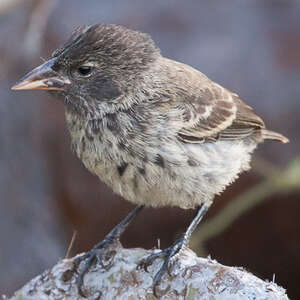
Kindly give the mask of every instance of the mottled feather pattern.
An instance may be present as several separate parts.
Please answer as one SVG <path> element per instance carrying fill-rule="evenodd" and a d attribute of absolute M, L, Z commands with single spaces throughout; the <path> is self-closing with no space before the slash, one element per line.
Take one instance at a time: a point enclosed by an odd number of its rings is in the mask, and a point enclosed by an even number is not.
<path fill-rule="evenodd" d="M 141 35 L 120 27 L 115 28 L 103 26 L 90 32 L 86 27 L 74 35 L 76 46 L 69 46 L 58 55 L 68 57 L 80 53 L 81 41 L 94 43 L 90 54 L 92 58 L 97 47 L 97 57 L 101 72 L 96 76 L 104 76 L 105 80 L 117 83 L 118 94 L 113 84 L 109 84 L 105 95 L 100 85 L 92 81 L 94 93 L 92 98 L 79 88 L 76 94 L 71 95 L 66 107 L 66 118 L 71 135 L 73 148 L 88 169 L 119 194 L 131 202 L 151 206 L 178 206 L 182 208 L 193 208 L 204 202 L 210 204 L 215 194 L 220 193 L 244 171 L 249 168 L 250 157 L 257 144 L 267 138 L 281 139 L 279 135 L 267 134 L 263 121 L 235 94 L 215 83 L 200 72 L 187 65 L 162 57 L 147 35 Z M 111 56 L 107 65 L 104 58 L 109 52 Z M 98 83 L 103 79 L 95 77 Z"/>
<path fill-rule="evenodd" d="M 68 124 L 74 124 L 73 120 L 75 119 L 76 128 L 70 128 L 74 148 L 88 169 L 98 176 L 117 193 L 134 203 L 142 203 L 147 196 L 146 203 L 151 206 L 175 205 L 184 208 L 192 208 L 198 205 L 203 201 L 211 201 L 214 195 L 220 192 L 237 177 L 240 172 L 249 168 L 250 153 L 255 149 L 255 143 L 250 147 L 245 145 L 242 139 L 233 144 L 223 141 L 201 144 L 197 135 L 197 144 L 193 145 L 185 140 L 184 144 L 178 137 L 183 128 L 191 128 L 189 132 L 197 132 L 194 126 L 201 126 L 201 120 L 208 119 L 215 108 L 215 116 L 224 109 L 234 112 L 232 99 L 226 91 L 222 92 L 219 86 L 215 87 L 216 91 L 211 94 L 211 100 L 204 99 L 202 103 L 204 107 L 213 107 L 207 112 L 197 112 L 198 99 L 187 90 L 179 89 L 175 96 L 164 89 L 165 101 L 155 102 L 156 97 L 162 97 L 160 89 L 154 83 L 151 92 L 146 95 L 139 93 L 139 99 L 144 105 L 138 103 L 117 113 L 110 113 L 101 118 L 86 123 L 75 115 L 67 112 L 67 118 Z M 193 107 L 191 115 L 195 118 L 188 119 L 186 113 L 187 108 Z M 169 60 L 165 67 L 162 63 L 165 74 L 168 74 Z M 218 110 L 214 104 L 220 101 L 222 109 Z M 214 101 L 214 95 L 219 95 L 223 99 Z M 95 136 L 93 140 L 86 139 L 91 133 Z M 126 170 L 120 173 L 121 167 L 126 163 Z M 229 160 L 232 155 L 237 157 L 233 160 Z M 203 76 L 200 72 L 193 76 Z M 178 103 L 183 107 L 178 110 Z M 210 136 L 203 134 L 200 138 Z M 213 135 L 218 132 L 212 129 Z M 211 128 L 216 122 L 211 122 Z M 77 136 L 80 130 L 81 137 Z M 181 101 L 184 96 L 185 102 Z M 176 76 L 177 80 L 182 79 Z M 156 82 L 151 79 L 151 83 Z M 190 95 L 188 99 L 187 91 Z M 207 81 L 206 77 L 202 78 Z"/>
<path fill-rule="evenodd" d="M 147 139 L 146 145 L 137 135 L 135 140 L 130 141 L 131 148 L 126 144 L 121 148 L 117 146 L 120 141 L 108 129 L 104 132 L 99 131 L 92 140 L 87 139 L 85 132 L 81 130 L 81 138 L 77 134 L 72 136 L 75 150 L 88 169 L 99 177 L 117 193 L 134 203 L 146 203 L 151 206 L 175 205 L 184 208 L 193 208 L 203 201 L 211 201 L 214 194 L 222 192 L 225 187 L 238 177 L 240 172 L 249 168 L 250 153 L 255 149 L 255 143 L 250 148 L 240 141 L 233 144 L 222 140 L 216 143 L 192 144 L 183 144 L 176 140 L 170 141 L 165 140 L 158 148 L 151 144 L 151 138 Z M 235 156 L 234 160 L 230 159 Z"/>

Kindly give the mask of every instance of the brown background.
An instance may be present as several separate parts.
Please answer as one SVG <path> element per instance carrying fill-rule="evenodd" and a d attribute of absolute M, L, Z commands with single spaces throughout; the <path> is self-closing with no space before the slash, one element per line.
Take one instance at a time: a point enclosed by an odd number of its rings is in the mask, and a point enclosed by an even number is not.
<path fill-rule="evenodd" d="M 245 174 L 216 201 L 208 217 L 212 217 L 223 207 L 238 195 L 263 181 L 262 171 L 267 174 L 269 169 L 255 162 L 263 160 L 266 166 L 283 168 L 299 154 L 300 70 L 300 2 L 295 0 L 258 0 L 196 1 L 164 0 L 141 1 L 117 0 L 107 1 L 91 0 L 87 1 L 71 0 L 58 1 L 10 0 L 0 0 L 0 294 L 10 294 L 31 278 L 53 264 L 65 255 L 73 230 L 79 231 L 72 252 L 74 254 L 88 249 L 99 240 L 132 209 L 131 205 L 115 196 L 95 177 L 88 173 L 69 149 L 70 141 L 64 121 L 63 105 L 43 92 L 13 92 L 8 88 L 23 74 L 42 62 L 41 57 L 48 58 L 50 54 L 70 33 L 75 26 L 85 23 L 119 23 L 151 34 L 165 56 L 187 63 L 197 68 L 219 83 L 240 94 L 264 119 L 269 127 L 286 135 L 291 139 L 291 144 L 283 145 L 270 142 L 260 146 L 255 156 L 254 167 L 251 172 Z M 291 299 L 300 299 L 299 275 L 300 271 L 300 204 L 299 193 L 295 192 L 266 198 L 262 204 L 244 214 L 220 235 L 211 238 L 205 244 L 207 253 L 224 264 L 243 266 L 263 279 L 272 280 L 274 273 L 276 282 L 286 288 Z M 147 209 L 136 219 L 123 238 L 123 244 L 128 247 L 142 246 L 151 249 L 160 237 L 162 247 L 169 245 L 174 238 L 191 221 L 194 211 L 167 209 Z"/>

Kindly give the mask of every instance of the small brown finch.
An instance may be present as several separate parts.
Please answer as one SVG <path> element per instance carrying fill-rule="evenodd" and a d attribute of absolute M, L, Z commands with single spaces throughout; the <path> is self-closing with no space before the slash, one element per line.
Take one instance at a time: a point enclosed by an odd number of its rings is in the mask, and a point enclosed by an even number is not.
<path fill-rule="evenodd" d="M 220 193 L 238 177 L 240 173 L 248 169 L 252 153 L 258 144 L 266 139 L 275 140 L 285 143 L 289 140 L 280 134 L 266 129 L 263 121 L 238 96 L 214 82 L 197 70 L 187 65 L 165 58 L 148 35 L 115 25 L 95 25 L 78 27 L 67 42 L 52 54 L 52 58 L 23 77 L 12 89 L 16 90 L 35 89 L 48 90 L 64 102 L 67 125 L 71 135 L 73 149 L 89 171 L 96 175 L 116 193 L 138 206 L 98 244 L 94 248 L 78 259 L 75 264 L 77 268 L 82 260 L 86 262 L 78 277 L 78 283 L 81 288 L 84 274 L 96 258 L 100 259 L 108 247 L 118 244 L 120 235 L 135 215 L 145 206 L 159 207 L 164 206 L 177 206 L 184 209 L 198 208 L 198 212 L 185 233 L 168 248 L 153 254 L 143 261 L 145 267 L 152 263 L 157 257 L 165 256 L 163 265 L 154 278 L 154 287 L 158 285 L 171 260 L 188 242 L 191 234 L 212 203 L 215 195 Z"/>

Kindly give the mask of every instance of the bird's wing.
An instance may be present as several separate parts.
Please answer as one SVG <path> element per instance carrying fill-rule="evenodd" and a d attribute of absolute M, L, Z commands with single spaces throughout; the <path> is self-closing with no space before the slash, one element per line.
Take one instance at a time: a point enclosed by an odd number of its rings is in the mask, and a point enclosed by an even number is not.
<path fill-rule="evenodd" d="M 236 140 L 243 139 L 250 136 L 254 138 L 259 142 L 265 139 L 277 140 L 284 143 L 289 142 L 287 138 L 280 134 L 266 129 L 263 120 L 254 113 L 253 109 L 240 99 L 238 95 L 217 84 L 195 69 L 189 66 L 166 58 L 162 58 L 161 62 L 164 68 L 164 73 L 167 78 L 164 82 L 168 82 L 160 98 L 160 113 L 166 114 L 168 120 L 172 122 L 171 126 L 174 130 L 181 141 L 188 143 L 198 143 L 215 140 Z M 166 101 L 161 101 L 164 97 Z"/>
<path fill-rule="evenodd" d="M 184 142 L 193 143 L 198 143 L 206 140 L 227 139 L 240 139 L 249 136 L 256 130 L 260 128 L 264 128 L 264 123 L 253 111 L 250 107 L 243 102 L 237 95 L 232 93 L 226 89 L 217 84 L 209 81 L 208 84 L 204 85 L 199 91 L 198 95 L 191 98 L 187 98 L 182 105 L 182 127 L 178 133 L 178 138 Z"/>
<path fill-rule="evenodd" d="M 171 86 L 169 94 L 171 99 L 168 109 L 172 108 L 170 113 L 177 112 L 176 123 L 178 130 L 178 138 L 184 142 L 193 143 L 199 143 L 207 140 L 224 139 L 240 139 L 250 135 L 254 132 L 265 127 L 262 119 L 255 114 L 252 109 L 246 104 L 235 94 L 212 81 L 203 74 L 190 66 L 164 58 L 163 61 L 168 78 Z"/>

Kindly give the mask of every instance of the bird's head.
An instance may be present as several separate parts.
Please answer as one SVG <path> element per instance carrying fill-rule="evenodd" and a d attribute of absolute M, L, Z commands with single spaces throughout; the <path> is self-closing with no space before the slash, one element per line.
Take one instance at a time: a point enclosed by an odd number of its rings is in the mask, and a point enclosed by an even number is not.
<path fill-rule="evenodd" d="M 148 35 L 115 25 L 102 25 L 98 24 L 90 26 L 81 26 L 75 30 L 65 44 L 53 53 L 51 59 L 47 61 L 27 74 L 11 88 L 15 90 L 25 90 L 33 89 L 46 90 L 63 97 L 67 109 L 79 114 L 88 115 L 93 118 L 105 113 L 110 112 L 119 107 L 129 107 L 135 100 L 136 91 L 143 92 L 143 82 L 147 75 L 147 71 L 152 67 L 159 56 L 159 51 L 155 46 L 152 40 Z"/>

